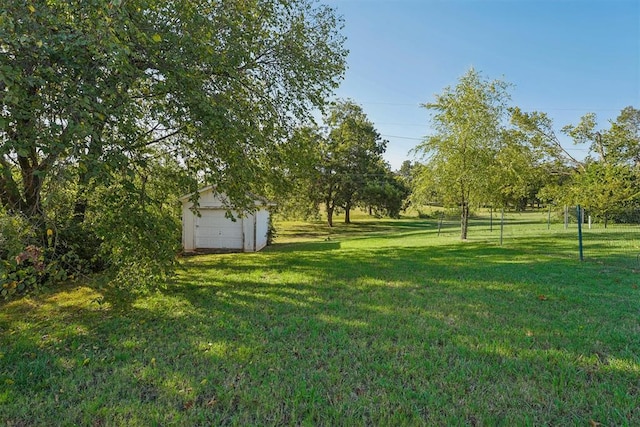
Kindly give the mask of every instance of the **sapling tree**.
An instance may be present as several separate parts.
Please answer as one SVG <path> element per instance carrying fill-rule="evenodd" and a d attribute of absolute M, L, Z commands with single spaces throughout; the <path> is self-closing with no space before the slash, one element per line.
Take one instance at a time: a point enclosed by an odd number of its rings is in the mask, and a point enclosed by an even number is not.
<path fill-rule="evenodd" d="M 455 86 L 445 88 L 442 93 L 436 96 L 433 102 L 423 104 L 423 107 L 432 112 L 431 122 L 435 133 L 427 137 L 415 148 L 415 152 L 423 157 L 427 161 L 417 182 L 423 185 L 415 191 L 425 192 L 435 188 L 445 204 L 451 207 L 455 206 L 460 209 L 461 227 L 461 240 L 467 238 L 470 207 L 471 203 L 485 201 L 492 190 L 488 174 L 494 164 L 496 154 L 500 147 L 501 133 L 505 119 L 506 103 L 509 98 L 507 91 L 508 84 L 499 80 L 491 81 L 484 78 L 472 68 L 459 81 Z"/>

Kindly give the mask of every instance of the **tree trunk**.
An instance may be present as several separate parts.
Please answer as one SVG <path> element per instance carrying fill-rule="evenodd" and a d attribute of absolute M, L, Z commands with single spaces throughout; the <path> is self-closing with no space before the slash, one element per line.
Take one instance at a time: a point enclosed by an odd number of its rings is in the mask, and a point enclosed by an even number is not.
<path fill-rule="evenodd" d="M 89 147 L 85 158 L 81 160 L 79 169 L 83 171 L 79 174 L 74 206 L 74 214 L 73 218 L 76 223 L 80 224 L 84 222 L 88 205 L 88 194 L 90 194 L 90 186 L 91 174 L 95 167 L 91 162 L 98 159 L 103 150 L 103 144 L 99 137 L 93 136 L 91 139 Z M 102 133 L 107 121 L 102 121 L 97 128 L 96 135 Z"/>
<path fill-rule="evenodd" d="M 349 204 L 348 203 L 345 207 L 345 218 L 344 222 L 345 224 L 349 224 L 351 223 L 350 218 L 350 210 L 351 208 Z"/>
<path fill-rule="evenodd" d="M 468 226 L 469 207 L 467 202 L 463 201 L 462 203 L 461 210 L 461 240 L 467 240 Z"/>
<path fill-rule="evenodd" d="M 333 219 L 334 207 L 328 202 L 326 202 L 325 207 L 326 207 L 327 219 L 329 227 L 333 227 Z"/>
<path fill-rule="evenodd" d="M 26 208 L 16 182 L 12 176 L 11 169 L 6 161 L 0 156 L 0 172 L 2 173 L 0 176 L 0 200 L 7 211 L 14 212 L 22 212 Z"/>
<path fill-rule="evenodd" d="M 24 203 L 21 209 L 23 215 L 25 215 L 36 228 L 44 230 L 45 228 L 44 213 L 41 202 L 41 193 L 43 181 L 43 172 L 38 169 L 36 161 L 20 155 L 18 157 L 24 194 Z"/>
<path fill-rule="evenodd" d="M 78 187 L 75 198 L 73 220 L 78 224 L 83 223 L 85 218 L 88 202 L 86 195 L 86 183 L 82 176 L 81 176 L 79 180 Z"/>

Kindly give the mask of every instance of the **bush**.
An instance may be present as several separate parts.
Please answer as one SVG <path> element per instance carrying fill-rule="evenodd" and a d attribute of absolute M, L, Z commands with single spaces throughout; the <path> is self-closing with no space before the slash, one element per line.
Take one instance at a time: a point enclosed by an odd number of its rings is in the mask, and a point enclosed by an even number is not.
<path fill-rule="evenodd" d="M 444 211 L 440 210 L 435 210 L 429 213 L 430 212 L 423 212 L 419 209 L 417 209 L 418 217 L 420 219 L 440 219 L 445 213 Z"/>
<path fill-rule="evenodd" d="M 28 244 L 36 243 L 36 233 L 34 229 L 26 219 L 19 215 L 10 215 L 0 211 L 0 260 L 14 259 L 20 253 L 21 253 Z"/>
<path fill-rule="evenodd" d="M 2 260 L 3 266 L 0 272 L 0 293 L 5 299 L 17 294 L 23 294 L 38 289 L 40 286 L 52 284 L 66 279 L 67 275 L 65 269 L 61 268 L 57 260 L 47 261 L 45 255 L 46 250 L 34 245 L 29 245 L 13 259 Z"/>
<path fill-rule="evenodd" d="M 67 279 L 69 271 L 76 272 L 81 268 L 82 263 L 80 257 L 69 248 L 56 244 L 57 237 L 51 228 L 44 233 L 38 233 L 36 227 L 25 218 L 17 214 L 10 214 L 0 211 L 0 295 L 6 299 L 15 295 L 20 295 Z"/>
<path fill-rule="evenodd" d="M 181 241 L 180 237 L 181 223 L 174 213 L 163 208 L 160 202 L 148 199 L 141 202 L 137 195 L 125 192 L 118 188 L 112 188 L 103 199 L 103 209 L 95 214 L 93 230 L 100 239 L 100 256 L 106 264 L 115 285 L 136 292 L 145 292 L 165 285 L 167 279 L 173 275 L 177 266 L 177 255 L 180 251 Z"/>
<path fill-rule="evenodd" d="M 63 227 L 56 233 L 55 242 L 53 249 L 55 258 L 60 260 L 69 271 L 74 271 L 77 273 L 86 273 L 99 272 L 104 270 L 109 266 L 100 253 L 101 247 L 103 240 L 97 236 L 95 232 L 80 224 L 72 220 L 69 224 Z"/>

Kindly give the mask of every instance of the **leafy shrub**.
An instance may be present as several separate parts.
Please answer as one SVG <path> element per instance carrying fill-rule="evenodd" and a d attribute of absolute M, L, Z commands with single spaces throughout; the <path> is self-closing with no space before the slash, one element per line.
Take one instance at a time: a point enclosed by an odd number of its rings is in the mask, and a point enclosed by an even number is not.
<path fill-rule="evenodd" d="M 59 240 L 52 229 L 47 229 L 46 233 L 38 233 L 37 227 L 20 215 L 0 212 L 0 295 L 6 299 L 15 295 L 20 295 L 35 290 L 43 286 L 48 286 L 67 279 L 69 271 L 76 273 L 81 270 L 85 270 L 81 259 L 74 251 L 67 247 L 57 244 Z"/>
<path fill-rule="evenodd" d="M 86 273 L 99 272 L 105 270 L 108 266 L 106 260 L 102 257 L 100 252 L 103 240 L 92 230 L 76 222 L 72 221 L 59 229 L 55 236 L 54 255 L 69 271 L 74 271 L 77 273 Z"/>
<path fill-rule="evenodd" d="M 417 209 L 418 217 L 418 218 L 423 219 L 439 219 L 443 216 L 444 212 L 445 211 L 439 210 L 435 210 L 430 213 L 428 212 L 423 212 L 419 209 Z"/>
<path fill-rule="evenodd" d="M 140 193 L 133 194 L 115 186 L 106 191 L 102 200 L 104 208 L 94 216 L 94 231 L 101 241 L 100 256 L 106 264 L 115 285 L 126 288 L 131 291 L 142 292 L 163 286 L 165 279 L 173 275 L 177 264 L 177 255 L 180 251 L 181 241 L 180 237 L 181 225 L 179 220 L 171 211 L 164 209 L 162 202 L 151 199 Z"/>
<path fill-rule="evenodd" d="M 14 259 L 20 253 L 21 253 L 28 244 L 35 243 L 36 232 L 31 225 L 26 219 L 19 215 L 10 215 L 0 211 L 0 260 Z"/>
<path fill-rule="evenodd" d="M 274 225 L 273 220 L 273 215 L 269 215 L 268 225 L 267 236 L 267 246 L 271 246 L 274 242 L 274 241 L 277 236 L 277 231 Z"/>
<path fill-rule="evenodd" d="M 3 267 L 0 271 L 0 295 L 6 298 L 16 294 L 20 294 L 35 290 L 41 286 L 50 284 L 61 281 L 67 278 L 67 274 L 57 261 L 47 261 L 45 255 L 45 250 L 35 245 L 29 245 L 12 260 L 2 260 Z"/>

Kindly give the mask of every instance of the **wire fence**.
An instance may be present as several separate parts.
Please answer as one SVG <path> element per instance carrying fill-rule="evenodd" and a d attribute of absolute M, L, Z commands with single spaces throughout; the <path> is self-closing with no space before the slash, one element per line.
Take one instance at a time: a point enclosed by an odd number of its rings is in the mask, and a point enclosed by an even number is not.
<path fill-rule="evenodd" d="M 609 221 L 605 225 L 603 221 L 590 217 L 586 211 L 580 209 L 580 215 L 576 206 L 569 207 L 554 207 L 532 211 L 519 212 L 496 210 L 479 210 L 469 219 L 468 240 L 501 245 L 507 245 L 520 242 L 530 246 L 532 252 L 567 257 L 640 271 L 640 221 L 622 223 Z M 453 213 L 440 212 L 437 224 L 437 235 L 442 238 L 461 238 L 460 217 Z"/>

